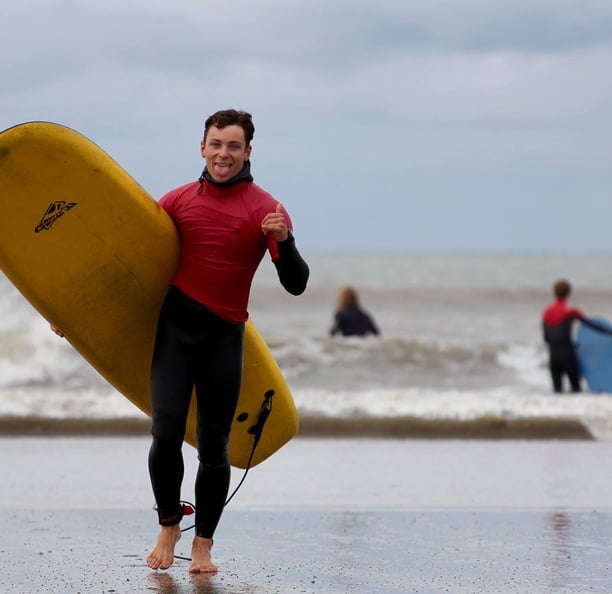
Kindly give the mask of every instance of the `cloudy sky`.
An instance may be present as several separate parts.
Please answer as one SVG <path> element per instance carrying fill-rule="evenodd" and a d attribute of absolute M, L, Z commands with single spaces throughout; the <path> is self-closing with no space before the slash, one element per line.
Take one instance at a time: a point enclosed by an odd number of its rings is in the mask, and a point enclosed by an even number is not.
<path fill-rule="evenodd" d="M 203 165 L 198 151 L 205 117 L 220 108 L 235 107 L 252 112 L 256 128 L 252 157 L 254 180 L 281 200 L 292 215 L 299 245 L 304 251 L 612 252 L 612 4 L 611 0 L 231 0 L 222 3 L 199 0 L 5 0 L 0 7 L 0 130 L 29 120 L 48 120 L 71 126 L 91 138 L 114 157 L 156 198 L 175 186 L 197 178 Z"/>

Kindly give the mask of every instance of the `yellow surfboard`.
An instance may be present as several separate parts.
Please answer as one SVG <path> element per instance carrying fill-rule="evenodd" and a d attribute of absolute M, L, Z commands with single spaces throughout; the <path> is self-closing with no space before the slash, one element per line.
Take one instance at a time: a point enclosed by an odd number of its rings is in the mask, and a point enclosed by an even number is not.
<path fill-rule="evenodd" d="M 27 300 L 51 323 L 62 330 L 75 349 L 115 388 L 150 416 L 149 375 L 157 318 L 165 293 L 177 267 L 179 252 L 179 238 L 173 222 L 157 202 L 108 155 L 89 139 L 69 128 L 48 122 L 29 122 L 0 132 L 0 267 Z M 253 323 L 246 323 L 243 385 L 231 434 L 229 452 L 232 465 L 245 469 L 253 451 L 257 422 L 267 419 L 251 460 L 252 467 L 266 459 L 297 433 L 298 415 L 289 389 L 273 356 Z M 192 445 L 196 445 L 195 404 L 193 400 L 185 440 Z"/>

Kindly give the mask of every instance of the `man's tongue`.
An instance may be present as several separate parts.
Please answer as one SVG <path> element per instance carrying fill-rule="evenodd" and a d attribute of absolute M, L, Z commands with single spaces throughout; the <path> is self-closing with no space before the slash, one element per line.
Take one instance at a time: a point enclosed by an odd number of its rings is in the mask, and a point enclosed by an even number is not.
<path fill-rule="evenodd" d="M 229 163 L 215 163 L 214 166 L 214 172 L 216 176 L 221 177 L 225 177 L 228 173 L 230 168 Z"/>

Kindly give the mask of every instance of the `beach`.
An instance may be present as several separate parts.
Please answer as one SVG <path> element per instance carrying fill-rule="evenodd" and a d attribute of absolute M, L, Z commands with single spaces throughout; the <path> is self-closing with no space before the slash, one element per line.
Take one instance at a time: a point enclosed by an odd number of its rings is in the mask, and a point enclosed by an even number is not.
<path fill-rule="evenodd" d="M 612 529 L 612 479 L 607 469 L 612 452 L 612 443 L 588 440 L 452 440 L 297 438 L 252 470 L 227 508 L 216 535 L 214 551 L 219 573 L 213 576 L 189 576 L 187 561 L 179 560 L 167 571 L 150 571 L 144 560 L 158 533 L 146 468 L 147 437 L 78 437 L 0 437 L 0 458 L 4 477 L 0 487 L 0 503 L 5 521 L 1 546 L 0 566 L 3 593 L 93 593 L 248 594 L 435 593 L 530 594 L 612 592 L 612 571 L 609 552 Z M 195 468 L 195 451 L 186 445 L 186 475 L 183 496 L 189 502 Z M 176 555 L 189 556 L 192 533 L 187 531 L 177 546 Z M 244 472 L 234 468 L 232 482 L 235 487 Z"/>
<path fill-rule="evenodd" d="M 250 312 L 288 382 L 300 416 L 299 435 L 250 472 L 227 508 L 215 536 L 214 557 L 220 569 L 216 576 L 188 576 L 188 561 L 178 559 L 168 571 L 151 571 L 144 562 L 158 532 L 147 468 L 150 421 L 91 367 L 67 342 L 51 332 L 48 323 L 0 276 L 0 485 L 0 506 L 5 520 L 0 541 L 0 593 L 119 594 L 408 594 L 579 594 L 612 592 L 609 556 L 612 527 L 612 394 L 592 393 L 586 384 L 582 394 L 552 394 L 541 332 L 541 309 L 550 299 L 550 284 L 559 276 L 570 276 L 576 283 L 575 303 L 590 314 L 612 319 L 612 283 L 609 279 L 611 256 L 326 255 L 308 257 L 313 273 L 308 291 L 298 299 L 283 293 L 271 265 L 254 282 Z M 383 331 L 381 338 L 346 340 L 328 336 L 335 294 L 343 284 L 356 284 Z M 194 449 L 185 445 L 186 469 L 183 498 L 191 502 L 196 459 Z M 189 557 L 192 534 L 187 530 L 175 552 Z M 231 487 L 239 483 L 243 471 L 234 468 Z"/>

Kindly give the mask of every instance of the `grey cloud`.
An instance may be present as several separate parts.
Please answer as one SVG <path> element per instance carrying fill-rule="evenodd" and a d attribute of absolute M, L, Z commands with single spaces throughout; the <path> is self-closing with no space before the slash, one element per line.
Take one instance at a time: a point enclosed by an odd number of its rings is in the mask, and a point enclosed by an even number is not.
<path fill-rule="evenodd" d="M 529 208 L 534 231 L 553 209 L 559 217 L 554 230 L 524 240 L 518 248 L 536 245 L 564 246 L 559 238 L 574 236 L 575 217 L 554 208 L 579 196 L 585 207 L 604 209 L 594 198 L 606 195 L 612 182 L 609 164 L 612 83 L 606 73 L 612 56 L 612 3 L 608 0 L 438 0 L 432 3 L 421 0 L 234 0 L 220 5 L 204 0 L 107 0 L 98 3 L 75 0 L 9 0 L 0 8 L 3 27 L 0 49 L 9 58 L 0 62 L 0 129 L 28 119 L 52 119 L 76 128 L 101 145 L 156 196 L 200 173 L 198 145 L 204 115 L 222 106 L 248 108 L 255 116 L 254 173 L 258 182 L 284 200 L 297 219 L 302 247 L 358 248 L 366 238 L 386 247 L 452 247 L 462 241 L 457 229 L 470 229 L 477 213 L 489 234 L 474 234 L 474 248 L 509 244 L 497 214 L 504 213 L 506 225 L 524 225 L 522 208 Z M 321 211 L 329 215 L 329 234 L 320 226 Z M 599 237 L 610 247 L 601 217 Z M 385 229 L 385 233 L 368 234 L 373 225 Z M 355 204 L 382 206 L 366 212 Z"/>

